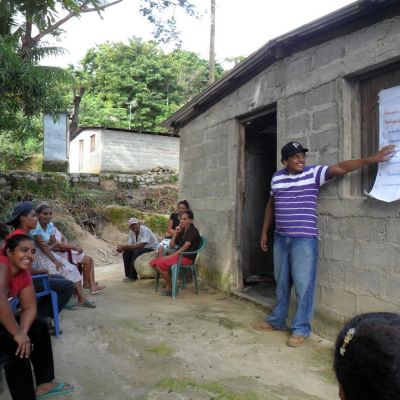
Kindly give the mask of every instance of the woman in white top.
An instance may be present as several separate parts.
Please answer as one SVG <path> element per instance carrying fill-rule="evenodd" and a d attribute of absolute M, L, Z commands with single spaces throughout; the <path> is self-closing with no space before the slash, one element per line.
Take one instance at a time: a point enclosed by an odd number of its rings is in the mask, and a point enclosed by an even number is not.
<path fill-rule="evenodd" d="M 48 270 L 50 274 L 60 274 L 65 277 L 65 278 L 74 282 L 75 290 L 78 299 L 77 304 L 79 306 L 91 308 L 96 307 L 94 303 L 88 300 L 85 296 L 82 287 L 82 278 L 76 266 L 70 263 L 59 254 L 52 251 L 57 246 L 57 242 L 55 238 L 55 228 L 51 221 L 52 217 L 52 210 L 48 203 L 40 203 L 35 209 L 38 220 L 36 228 L 29 233 L 34 238 L 37 249 L 36 256 L 36 263 L 38 268 L 42 268 Z"/>

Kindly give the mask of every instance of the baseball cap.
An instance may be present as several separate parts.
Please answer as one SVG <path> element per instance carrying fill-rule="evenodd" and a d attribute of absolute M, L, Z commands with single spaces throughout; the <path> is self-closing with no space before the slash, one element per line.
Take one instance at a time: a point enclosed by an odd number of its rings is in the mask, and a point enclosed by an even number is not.
<path fill-rule="evenodd" d="M 133 217 L 129 219 L 128 222 L 128 227 L 129 227 L 133 224 L 138 224 L 139 222 L 139 220 L 137 218 Z"/>
<path fill-rule="evenodd" d="M 26 212 L 30 211 L 34 208 L 32 203 L 28 201 L 27 202 L 23 202 L 16 205 L 11 215 L 5 222 L 6 224 L 10 224 L 16 220 L 20 215 Z"/>
<path fill-rule="evenodd" d="M 289 157 L 298 153 L 305 153 L 309 151 L 308 149 L 303 147 L 299 142 L 289 142 L 282 147 L 281 152 L 282 160 L 286 160 Z"/>

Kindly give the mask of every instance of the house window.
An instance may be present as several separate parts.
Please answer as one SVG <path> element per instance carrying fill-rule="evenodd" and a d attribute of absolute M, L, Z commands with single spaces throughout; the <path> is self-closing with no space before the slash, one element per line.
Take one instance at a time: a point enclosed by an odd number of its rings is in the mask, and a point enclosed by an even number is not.
<path fill-rule="evenodd" d="M 94 152 L 95 150 L 95 135 L 91 135 L 90 138 L 90 152 Z"/>
<path fill-rule="evenodd" d="M 378 94 L 381 90 L 400 85 L 400 63 L 374 72 L 360 79 L 361 121 L 361 153 L 362 157 L 374 154 L 379 150 L 379 111 Z M 377 171 L 377 163 L 362 169 L 362 189 L 370 191 L 374 183 Z"/>

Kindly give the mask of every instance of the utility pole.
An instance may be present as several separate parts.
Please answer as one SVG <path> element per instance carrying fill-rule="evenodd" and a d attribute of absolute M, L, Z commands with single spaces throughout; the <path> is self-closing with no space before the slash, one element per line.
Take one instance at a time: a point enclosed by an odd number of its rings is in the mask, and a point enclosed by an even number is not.
<path fill-rule="evenodd" d="M 210 39 L 209 60 L 209 83 L 211 84 L 215 82 L 215 14 L 216 0 L 211 0 L 210 26 Z"/>

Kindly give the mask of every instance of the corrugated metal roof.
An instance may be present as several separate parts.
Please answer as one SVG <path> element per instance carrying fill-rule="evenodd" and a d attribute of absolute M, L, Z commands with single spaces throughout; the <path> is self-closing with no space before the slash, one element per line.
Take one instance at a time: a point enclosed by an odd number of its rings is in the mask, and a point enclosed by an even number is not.
<path fill-rule="evenodd" d="M 360 0 L 353 3 L 270 41 L 249 56 L 231 70 L 223 77 L 207 88 L 188 103 L 163 122 L 164 126 L 173 128 L 177 131 L 183 126 L 204 112 L 223 98 L 258 74 L 279 59 L 284 58 L 296 52 L 313 46 L 360 29 L 371 24 L 400 14 L 400 0 Z"/>

